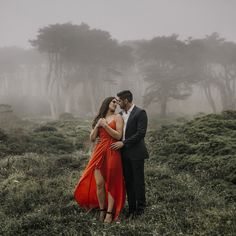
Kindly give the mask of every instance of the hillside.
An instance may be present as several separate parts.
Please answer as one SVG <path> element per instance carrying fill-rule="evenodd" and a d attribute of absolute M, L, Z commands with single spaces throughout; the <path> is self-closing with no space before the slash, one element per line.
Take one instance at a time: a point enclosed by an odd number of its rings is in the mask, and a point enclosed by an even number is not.
<path fill-rule="evenodd" d="M 73 198 L 73 191 L 80 175 L 89 158 L 90 148 L 88 141 L 89 122 L 79 120 L 57 121 L 35 126 L 17 135 L 12 131 L 0 130 L 0 150 L 1 154 L 0 165 L 0 220 L 0 235 L 136 235 L 235 235 L 236 229 L 236 112 L 227 112 L 217 115 L 212 114 L 199 117 L 181 124 L 169 124 L 153 129 L 152 127 L 158 127 L 158 123 L 151 126 L 146 139 L 151 156 L 145 165 L 147 197 L 148 206 L 145 215 L 133 221 L 127 222 L 123 220 L 123 212 L 119 222 L 109 225 L 104 225 L 97 221 L 96 211 L 86 212 L 78 207 Z"/>

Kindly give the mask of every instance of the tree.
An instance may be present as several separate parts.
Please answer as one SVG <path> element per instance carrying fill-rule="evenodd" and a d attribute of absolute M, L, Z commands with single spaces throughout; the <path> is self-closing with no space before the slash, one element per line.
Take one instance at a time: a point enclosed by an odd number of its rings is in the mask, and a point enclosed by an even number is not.
<path fill-rule="evenodd" d="M 34 50 L 26 50 L 21 48 L 15 47 L 5 47 L 0 49 L 0 95 L 7 96 L 11 94 L 16 95 L 23 96 L 26 91 L 28 92 L 31 90 L 27 90 L 27 86 L 32 88 L 31 83 L 34 75 L 37 74 L 38 70 L 41 66 L 43 62 L 43 58 Z"/>
<path fill-rule="evenodd" d="M 187 45 L 179 40 L 177 35 L 173 35 L 169 37 L 156 37 L 149 41 L 144 41 L 140 43 L 138 51 L 137 51 L 139 58 L 141 70 L 144 76 L 144 79 L 150 84 L 147 88 L 146 93 L 144 97 L 144 106 L 147 106 L 153 102 L 160 103 L 161 107 L 160 115 L 165 118 L 167 111 L 167 106 L 168 102 L 172 99 L 178 99 L 182 100 L 186 98 L 191 95 L 191 83 L 193 83 L 194 79 L 193 73 L 190 69 L 186 51 L 187 49 Z"/>
<path fill-rule="evenodd" d="M 212 108 L 213 112 L 215 113 L 217 112 L 215 102 L 212 93 L 212 88 L 216 88 L 220 93 L 222 108 L 224 110 L 231 109 L 235 109 L 236 93 L 236 89 L 235 85 L 236 81 L 236 44 L 232 42 L 228 42 L 224 39 L 220 37 L 218 33 L 214 33 L 202 39 L 189 40 L 189 51 L 195 58 L 195 64 L 198 69 L 198 73 L 199 81 L 205 93 L 207 99 Z"/>
<path fill-rule="evenodd" d="M 90 29 L 89 26 L 83 23 L 80 25 L 74 25 L 70 23 L 58 24 L 48 26 L 40 29 L 36 40 L 31 40 L 31 44 L 41 52 L 46 53 L 48 57 L 47 94 L 51 102 L 51 109 L 53 117 L 56 117 L 62 111 L 69 112 L 69 106 L 71 103 L 71 98 L 75 92 L 79 85 L 83 87 L 82 90 L 87 101 L 88 106 L 91 107 L 92 112 L 95 113 L 97 109 L 98 102 L 101 96 L 104 96 L 102 90 L 104 83 L 109 83 L 114 75 L 119 74 L 120 68 L 132 62 L 132 58 L 128 47 L 119 45 L 114 39 L 112 39 L 109 33 L 101 30 L 94 29 Z M 66 97 L 65 102 L 59 100 L 63 93 Z"/>

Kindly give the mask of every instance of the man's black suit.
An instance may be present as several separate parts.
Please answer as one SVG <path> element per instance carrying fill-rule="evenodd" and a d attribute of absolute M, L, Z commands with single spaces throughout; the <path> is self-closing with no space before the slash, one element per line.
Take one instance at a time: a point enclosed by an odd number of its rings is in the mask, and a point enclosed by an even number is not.
<path fill-rule="evenodd" d="M 136 106 L 135 105 L 128 119 L 126 127 L 125 134 L 124 146 L 121 150 L 124 178 L 125 178 L 126 188 L 128 200 L 129 210 L 130 213 L 142 213 L 146 205 L 145 191 L 144 172 L 144 159 L 149 157 L 147 149 L 145 145 L 144 138 L 146 133 L 147 127 L 147 116 L 145 110 L 141 109 Z"/>

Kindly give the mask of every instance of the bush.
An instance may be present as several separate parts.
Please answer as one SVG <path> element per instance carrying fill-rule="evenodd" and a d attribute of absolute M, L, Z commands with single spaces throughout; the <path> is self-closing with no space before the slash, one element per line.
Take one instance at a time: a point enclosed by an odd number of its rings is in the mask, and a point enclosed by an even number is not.
<path fill-rule="evenodd" d="M 236 115 L 236 111 L 226 111 L 221 114 L 212 114 L 195 118 L 195 119 L 182 125 L 173 125 L 163 126 L 157 131 L 150 131 L 148 134 L 148 147 L 154 158 L 162 163 L 167 163 L 173 167 L 176 171 L 181 170 L 189 171 L 197 176 L 204 181 L 217 179 L 222 180 L 231 184 L 235 184 L 236 174 Z"/>
<path fill-rule="evenodd" d="M 61 114 L 60 113 L 59 120 L 70 120 L 74 119 L 74 117 L 72 113 L 65 112 Z"/>
<path fill-rule="evenodd" d="M 45 126 L 41 126 L 35 129 L 34 132 L 46 132 L 44 131 L 49 132 L 56 132 L 57 130 L 55 127 L 47 125 L 43 125 Z"/>

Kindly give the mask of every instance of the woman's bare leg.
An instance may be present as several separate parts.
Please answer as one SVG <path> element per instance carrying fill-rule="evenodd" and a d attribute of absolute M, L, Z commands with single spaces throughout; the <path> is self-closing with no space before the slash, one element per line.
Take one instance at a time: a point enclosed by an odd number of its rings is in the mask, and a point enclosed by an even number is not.
<path fill-rule="evenodd" d="M 114 200 L 109 191 L 108 194 L 108 207 L 107 212 L 110 212 L 108 213 L 107 213 L 105 218 L 104 222 L 109 223 L 111 223 L 113 218 L 112 216 L 114 215 L 110 214 L 113 212 L 114 202 Z"/>
<path fill-rule="evenodd" d="M 102 176 L 100 171 L 99 169 L 95 169 L 94 174 L 97 190 L 97 196 L 99 204 L 100 210 L 103 210 L 105 206 L 105 182 L 103 176 Z M 101 211 L 100 214 L 100 220 L 103 221 L 106 213 L 106 211 Z"/>

